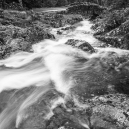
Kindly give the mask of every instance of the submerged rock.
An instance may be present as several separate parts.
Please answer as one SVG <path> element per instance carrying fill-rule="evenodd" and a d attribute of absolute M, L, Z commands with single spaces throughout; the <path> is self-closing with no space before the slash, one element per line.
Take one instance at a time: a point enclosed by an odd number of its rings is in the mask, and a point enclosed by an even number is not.
<path fill-rule="evenodd" d="M 88 100 L 91 102 L 89 102 L 92 108 L 92 113 L 90 117 L 91 123 L 91 127 L 97 129 L 103 128 L 104 129 L 120 129 L 127 128 L 129 126 L 128 115 L 128 103 L 129 99 L 126 95 L 118 94 L 110 94 L 108 95 L 96 97 L 91 100 Z"/>
<path fill-rule="evenodd" d="M 1 26 L 0 31 L 1 37 L 0 35 L 1 39 L 1 50 L 0 50 L 1 52 L 0 57 L 1 55 L 1 59 L 6 57 L 10 55 L 12 52 L 25 51 L 30 51 L 31 48 L 33 44 L 43 40 L 46 39 L 53 39 L 55 38 L 54 35 L 53 35 L 48 32 L 44 31 L 44 28 L 35 25 L 34 27 L 23 28 L 14 26 L 12 25 L 8 25 L 10 26 Z"/>

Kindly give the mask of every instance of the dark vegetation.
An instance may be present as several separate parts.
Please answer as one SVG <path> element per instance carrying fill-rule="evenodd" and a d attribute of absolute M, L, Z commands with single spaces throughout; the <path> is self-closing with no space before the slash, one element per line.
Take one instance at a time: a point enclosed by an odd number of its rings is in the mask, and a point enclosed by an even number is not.
<path fill-rule="evenodd" d="M 24 8 L 31 9 L 37 7 L 55 7 L 68 5 L 75 2 L 77 2 L 79 1 L 73 0 L 37 0 L 39 1 L 35 0 L 1 0 L 0 3 L 0 7 L 5 8 L 3 9 L 9 8 L 16 9 L 14 8 L 18 9 L 17 8 L 21 9 Z M 81 2 L 86 1 L 87 3 L 87 0 L 84 0 Z M 80 3 L 80 0 L 79 2 Z"/>
<path fill-rule="evenodd" d="M 4 8 L 5 9 L 9 8 L 16 9 L 20 9 L 25 8 L 29 9 L 41 7 L 56 7 L 69 5 L 73 6 L 71 5 L 75 5 L 86 2 L 94 3 L 102 6 L 108 7 L 112 7 L 117 9 L 118 8 L 126 8 L 128 1 L 129 0 L 37 0 L 39 1 L 35 0 L 1 0 L 0 3 L 0 7 Z"/>

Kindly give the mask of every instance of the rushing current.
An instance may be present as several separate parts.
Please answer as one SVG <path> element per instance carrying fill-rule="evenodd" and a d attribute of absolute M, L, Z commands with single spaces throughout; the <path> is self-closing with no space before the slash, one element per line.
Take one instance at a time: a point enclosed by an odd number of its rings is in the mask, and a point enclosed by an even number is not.
<path fill-rule="evenodd" d="M 18 128 L 22 122 L 23 119 L 27 118 L 26 113 L 26 109 L 31 105 L 37 101 L 43 94 L 51 89 L 55 89 L 59 93 L 63 94 L 63 96 L 51 102 L 50 107 L 49 105 L 50 110 L 47 116 L 44 116 L 45 119 L 52 116 L 52 109 L 55 108 L 58 103 L 64 103 L 69 97 L 73 98 L 78 106 L 86 107 L 84 105 L 78 104 L 79 102 L 76 98 L 76 93 L 79 96 L 86 92 L 88 97 L 92 93 L 92 89 L 102 89 L 103 93 L 109 86 L 117 84 L 118 80 L 128 78 L 129 76 L 129 66 L 128 68 L 129 51 L 113 48 L 98 48 L 101 42 L 94 38 L 93 35 L 94 31 L 91 28 L 92 24 L 88 20 L 84 20 L 78 24 L 75 30 L 68 32 L 64 32 L 61 36 L 55 34 L 58 29 L 52 29 L 52 33 L 58 38 L 55 40 L 45 40 L 41 42 L 36 44 L 32 46 L 33 53 L 24 52 L 20 52 L 14 55 L 12 55 L 8 58 L 4 60 L 0 60 L 0 92 L 5 90 L 16 89 L 20 89 L 26 87 L 35 86 L 35 90 L 29 93 L 27 97 L 22 99 L 18 102 L 13 102 L 7 105 L 0 115 L 0 129 L 8 129 L 12 121 L 15 120 L 15 127 Z M 66 41 L 71 38 L 75 39 L 84 40 L 90 43 L 96 50 L 96 52 L 92 54 L 83 51 L 76 48 L 72 48 L 72 47 L 65 44 Z M 72 92 L 73 88 L 76 92 Z M 83 125 L 88 128 L 84 123 Z"/>

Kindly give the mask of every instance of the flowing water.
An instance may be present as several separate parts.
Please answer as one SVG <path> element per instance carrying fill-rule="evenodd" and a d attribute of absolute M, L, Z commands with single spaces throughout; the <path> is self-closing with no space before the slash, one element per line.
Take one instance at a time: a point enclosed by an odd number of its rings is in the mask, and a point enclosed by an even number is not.
<path fill-rule="evenodd" d="M 76 29 L 69 31 L 64 31 L 62 35 L 57 35 L 56 33 L 58 29 L 52 29 L 52 33 L 57 37 L 56 40 L 45 40 L 41 42 L 36 44 L 32 48 L 34 53 L 22 52 L 18 53 L 9 57 L 9 58 L 0 61 L 0 92 L 5 90 L 16 89 L 20 89 L 26 87 L 35 86 L 34 90 L 30 92 L 23 98 L 21 98 L 11 103 L 4 109 L 0 115 L 0 129 L 8 129 L 12 122 L 15 121 L 15 125 L 18 129 L 23 119 L 27 118 L 26 113 L 26 109 L 34 103 L 45 93 L 51 89 L 54 89 L 63 95 L 63 97 L 60 97 L 51 103 L 50 110 L 47 116 L 51 117 L 52 113 L 52 109 L 56 107 L 60 103 L 65 103 L 65 100 L 70 96 L 74 97 L 74 93 L 70 90 L 75 88 L 76 93 L 79 95 L 83 94 L 83 92 L 87 92 L 87 88 L 96 86 L 100 87 L 104 90 L 107 85 L 111 84 L 111 85 L 116 83 L 117 79 L 123 75 L 122 77 L 129 77 L 128 70 L 128 63 L 129 55 L 129 51 L 113 48 L 99 48 L 101 42 L 94 38 L 93 35 L 94 31 L 91 28 L 92 24 L 88 20 L 84 20 L 77 25 Z M 84 52 L 80 50 L 64 44 L 67 40 L 72 38 L 75 39 L 84 40 L 88 42 L 96 49 L 96 53 L 91 54 Z M 75 103 L 79 106 L 78 102 L 75 98 Z M 87 127 L 84 123 L 83 125 Z"/>
<path fill-rule="evenodd" d="M 78 23 L 74 26 L 76 26 L 76 29 L 72 29 L 68 30 L 62 32 L 62 35 L 58 35 L 55 33 L 59 30 L 60 30 L 60 28 L 58 29 L 52 29 L 52 32 L 51 33 L 55 35 L 58 40 L 57 42 L 60 44 L 64 44 L 68 39 L 73 39 L 84 40 L 91 44 L 91 45 L 95 47 L 100 46 L 100 44 L 103 42 L 101 42 L 94 37 L 93 34 L 94 32 L 91 28 L 92 24 L 91 22 L 87 20 L 83 20 L 82 22 Z M 70 26 L 65 26 L 68 27 Z M 64 28 L 63 26 L 62 28 Z"/>

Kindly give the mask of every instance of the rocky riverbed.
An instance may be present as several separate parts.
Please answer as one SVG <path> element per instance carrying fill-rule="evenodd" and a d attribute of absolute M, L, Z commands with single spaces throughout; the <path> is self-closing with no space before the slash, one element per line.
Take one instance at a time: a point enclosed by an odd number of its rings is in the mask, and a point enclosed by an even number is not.
<path fill-rule="evenodd" d="M 50 32 L 51 28 L 58 28 L 66 25 L 67 24 L 71 24 L 69 25 L 76 23 L 83 20 L 81 15 L 77 15 L 73 17 L 72 15 L 56 13 L 52 12 L 50 13 L 38 12 L 30 11 L 26 11 L 0 10 L 0 42 L 1 46 L 0 51 L 0 59 L 8 57 L 10 54 L 15 53 L 18 51 L 31 51 L 31 49 L 32 45 L 36 43 L 45 39 L 55 39 L 54 34 L 53 36 Z"/>
<path fill-rule="evenodd" d="M 129 75 L 128 62 L 129 58 L 128 45 L 128 8 L 119 10 L 112 10 L 110 14 L 108 9 L 105 13 L 101 12 L 106 8 L 102 8 L 99 10 L 91 7 L 89 13 L 86 8 L 90 7 L 86 5 L 85 9 L 81 4 L 81 8 L 74 6 L 70 8 L 69 13 L 65 11 L 57 12 L 50 12 L 48 13 L 44 12 L 26 11 L 0 10 L 0 59 L 6 59 L 4 60 L 0 60 L 0 109 L 0 129 L 78 129 L 129 129 L 129 94 L 128 81 Z M 76 69 L 69 73 L 70 67 L 66 72 L 66 79 L 63 83 L 68 81 L 68 77 L 73 74 L 74 79 L 74 86 L 69 90 L 70 94 L 67 94 L 69 83 L 66 84 L 66 88 L 62 87 L 62 82 L 59 82 L 59 87 L 56 89 L 58 78 L 63 75 L 58 74 L 58 69 L 60 72 L 63 68 L 65 69 L 68 64 Z M 49 60 L 53 62 L 50 64 L 48 63 L 49 70 L 44 67 L 44 61 L 49 62 Z M 54 79 L 49 82 L 45 82 L 49 77 L 48 73 L 49 71 L 53 73 L 50 78 Z M 95 10 L 100 16 L 94 19 L 92 14 Z M 73 9 L 79 9 L 78 14 L 74 14 Z M 70 65 L 71 58 L 74 65 Z M 81 70 L 81 73 L 76 72 L 76 70 Z M 56 45 L 60 47 L 56 49 Z M 48 49 L 48 53 L 44 53 Z M 47 55 L 51 57 L 47 59 Z M 80 68 L 85 68 L 85 71 Z M 97 7 L 96 4 L 92 6 Z M 84 16 L 84 9 L 86 14 Z"/>

